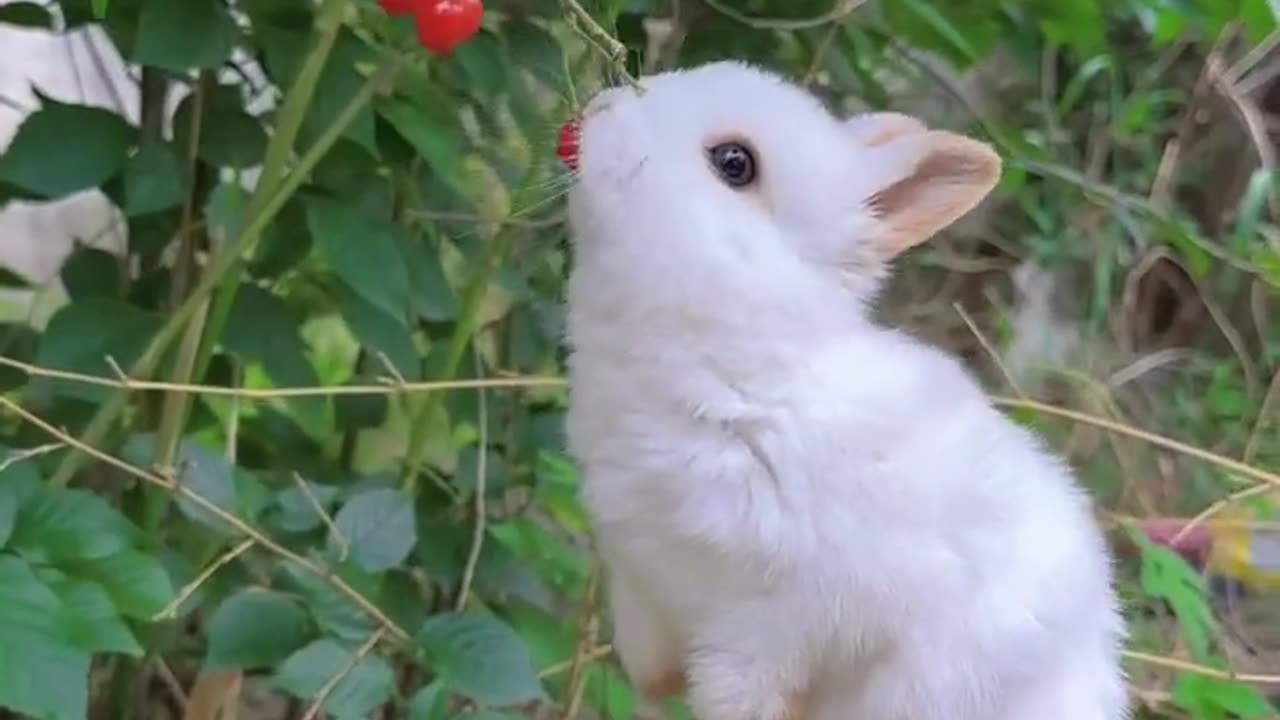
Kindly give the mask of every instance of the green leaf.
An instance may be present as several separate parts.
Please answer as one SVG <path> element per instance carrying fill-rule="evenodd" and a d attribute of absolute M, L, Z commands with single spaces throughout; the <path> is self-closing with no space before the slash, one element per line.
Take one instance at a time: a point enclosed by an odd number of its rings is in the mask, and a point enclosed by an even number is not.
<path fill-rule="evenodd" d="M 362 720 L 373 710 L 387 702 L 391 697 L 394 686 L 394 677 L 391 667 L 380 657 L 369 655 L 359 660 L 334 688 L 325 701 L 322 709 L 329 715 L 344 720 Z M 303 700 L 314 700 L 322 688 L 351 664 L 355 651 L 330 639 L 319 639 L 298 651 L 284 662 L 274 680 L 276 686 Z"/>
<path fill-rule="evenodd" d="M 43 29 L 53 29 L 53 17 L 43 5 L 33 2 L 10 2 L 0 6 L 0 24 L 6 24 Z"/>
<path fill-rule="evenodd" d="M 417 538 L 412 500 L 396 489 L 374 489 L 355 495 L 344 505 L 335 518 L 335 525 L 347 543 L 352 557 L 368 572 L 384 571 L 399 566 L 409 555 Z"/>
<path fill-rule="evenodd" d="M 403 318 L 409 308 L 409 283 L 404 261 L 392 229 L 385 224 L 361 212 L 358 208 L 318 197 L 308 204 L 308 221 L 320 255 L 348 286 L 369 303 L 395 318 Z"/>
<path fill-rule="evenodd" d="M 316 510 L 312 501 L 297 485 L 281 491 L 275 500 L 279 510 L 275 524 L 287 532 L 305 532 L 319 527 L 323 522 L 323 518 Z M 339 492 L 338 488 L 318 484 L 304 479 L 312 495 L 327 513 Z"/>
<path fill-rule="evenodd" d="M 497 616 L 475 613 L 448 613 L 433 617 L 426 622 L 416 637 L 435 670 L 454 688 L 484 706 L 506 706 L 545 697 L 526 647 L 517 633 Z"/>
<path fill-rule="evenodd" d="M 56 594 L 35 575 L 27 561 L 11 555 L 0 555 L 0 626 L 13 625 L 48 634 L 52 636 L 56 634 L 59 620 L 58 613 L 60 603 Z"/>
<path fill-rule="evenodd" d="M 80 246 L 69 256 L 63 265 L 60 275 L 70 297 L 75 301 L 80 301 L 95 297 L 110 298 L 119 296 L 123 284 L 120 259 L 108 252 L 97 248 Z"/>
<path fill-rule="evenodd" d="M 136 361 L 160 326 L 160 318 L 119 300 L 97 297 L 82 301 L 75 301 L 63 307 L 54 314 L 41 338 L 34 362 L 40 366 L 110 378 L 115 376 L 107 357 L 113 358 L 120 368 L 128 368 Z M 100 402 L 110 395 L 113 389 L 72 381 L 40 379 L 32 381 L 28 392 L 47 392 L 59 396 L 76 398 L 92 402 Z"/>
<path fill-rule="evenodd" d="M 460 172 L 461 154 L 464 139 L 450 116 L 439 109 L 448 105 L 444 103 L 432 104 L 426 107 L 412 105 L 401 100 L 387 99 L 378 104 L 378 111 L 395 129 L 400 135 L 416 149 L 439 176 L 456 187 Z"/>
<path fill-rule="evenodd" d="M 91 4 L 93 16 L 97 19 L 101 19 L 105 18 L 109 4 L 109 0 L 91 0 Z"/>
<path fill-rule="evenodd" d="M 445 720 L 448 707 L 449 694 L 445 685 L 437 679 L 420 689 L 413 697 L 409 705 L 409 720 Z"/>
<path fill-rule="evenodd" d="M 50 580 L 49 585 L 61 600 L 61 613 L 59 617 L 59 633 L 68 644 L 81 650 L 92 653 L 114 652 L 140 658 L 143 654 L 143 649 L 117 610 L 109 595 L 102 586 L 94 582 L 63 576 L 56 580 Z"/>
<path fill-rule="evenodd" d="M 127 162 L 124 169 L 124 211 L 126 215 L 133 216 L 156 212 L 177 206 L 181 200 L 185 184 L 182 172 L 172 148 L 169 144 L 152 141 L 143 144 Z"/>
<path fill-rule="evenodd" d="M 1153 543 L 1142 533 L 1131 533 L 1138 542 L 1141 549 L 1140 581 L 1144 592 L 1153 598 L 1162 599 L 1170 605 L 1185 635 L 1193 657 L 1200 661 L 1206 660 L 1209 656 L 1212 635 L 1216 624 L 1213 612 L 1206 599 L 1207 587 L 1205 581 L 1182 556 L 1170 549 Z"/>
<path fill-rule="evenodd" d="M 284 387 L 311 386 L 320 384 L 318 376 L 306 356 L 306 347 L 301 336 L 299 320 L 278 296 L 256 285 L 245 283 L 237 291 L 223 331 L 222 342 L 226 348 L 246 361 L 260 363 L 274 384 Z M 301 413 L 313 418 L 324 418 L 326 410 L 324 398 L 290 398 L 290 404 Z"/>
<path fill-rule="evenodd" d="M 241 169 L 251 168 L 262 162 L 268 139 L 261 121 L 245 111 L 237 85 L 219 85 L 204 97 L 204 116 L 200 124 L 198 154 L 201 159 L 214 166 Z M 189 148 L 193 129 L 194 95 L 188 94 L 179 105 L 172 119 L 174 147 Z"/>
<path fill-rule="evenodd" d="M 282 562 L 280 566 L 289 585 L 298 589 L 306 598 L 306 606 L 324 633 L 352 642 L 360 642 L 376 630 L 376 625 L 363 610 L 344 594 L 334 589 L 332 585 L 290 562 Z M 367 598 L 376 598 L 379 589 L 376 581 L 368 577 L 353 576 L 351 572 L 338 572 L 358 593 Z"/>
<path fill-rule="evenodd" d="M 14 556 L 0 556 L 0 706 L 32 716 L 60 720 L 83 720 L 87 712 L 87 678 L 90 657 L 87 653 L 72 648 L 59 639 L 61 603 L 57 595 L 34 574 L 26 562 Z"/>
<path fill-rule="evenodd" d="M 43 720 L 84 720 L 88 715 L 88 677 L 90 654 L 19 626 L 9 625 L 0 620 L 0 707 Z"/>
<path fill-rule="evenodd" d="M 234 515 L 238 514 L 238 495 L 234 481 L 232 468 L 223 454 L 209 449 L 191 439 L 184 439 L 180 445 L 178 457 L 178 479 L 181 484 L 218 507 Z M 231 534 L 239 533 L 207 509 L 180 494 L 177 498 L 178 508 L 191 519 L 214 529 Z"/>
<path fill-rule="evenodd" d="M 138 532 L 125 517 L 96 495 L 84 490 L 41 487 L 19 510 L 10 544 L 24 555 L 45 562 L 60 563 L 69 561 L 101 559 L 127 548 Z"/>
<path fill-rule="evenodd" d="M 4 548 L 13 532 L 19 504 L 17 494 L 8 489 L 0 479 L 0 549 Z"/>
<path fill-rule="evenodd" d="M 423 319 L 436 322 L 451 320 L 457 316 L 457 305 L 453 289 L 447 279 L 441 263 L 439 245 L 414 236 L 404 229 L 397 227 L 395 234 L 405 265 L 413 310 Z"/>
<path fill-rule="evenodd" d="M 7 467 L 0 470 L 0 549 L 8 543 L 14 529 L 19 507 L 37 491 L 41 484 L 41 480 L 31 460 L 14 460 L 14 450 L 0 446 L 0 463 L 7 463 Z"/>
<path fill-rule="evenodd" d="M 205 662 L 205 668 L 234 668 L 255 669 L 273 667 L 287 658 L 310 640 L 314 633 L 314 628 L 306 612 L 296 600 L 279 592 L 249 587 L 223 601 L 209 619 L 205 633 L 209 642 Z"/>
<path fill-rule="evenodd" d="M 140 620 L 150 620 L 174 599 L 175 591 L 169 575 L 161 561 L 157 558 L 136 550 L 128 549 L 92 561 L 78 563 L 71 568 L 77 576 L 95 581 L 104 588 L 118 610 L 125 616 Z"/>
<path fill-rule="evenodd" d="M 224 5 L 217 0 L 147 0 L 138 19 L 138 28 L 132 58 L 135 62 L 175 72 L 185 72 L 191 69 L 208 69 L 218 67 L 228 58 L 236 40 L 236 28 Z"/>
<path fill-rule="evenodd" d="M 1254 686 L 1191 673 L 1181 673 L 1177 676 L 1172 694 L 1174 703 L 1190 712 L 1196 717 L 1226 717 L 1224 711 L 1244 720 L 1258 720 L 1275 717 L 1276 710 L 1263 694 Z"/>
<path fill-rule="evenodd" d="M 55 199 L 100 186 L 117 173 L 125 161 L 131 135 L 130 126 L 119 116 L 101 108 L 63 103 L 40 95 L 42 106 L 23 121 L 7 149 L 0 156 L 0 181 L 43 198 Z"/>
<path fill-rule="evenodd" d="M 345 323 L 362 346 L 372 354 L 383 353 L 406 380 L 416 380 L 421 376 L 417 351 L 409 329 L 401 318 L 392 316 L 363 300 L 355 291 L 343 285 L 339 299 L 339 309 Z"/>

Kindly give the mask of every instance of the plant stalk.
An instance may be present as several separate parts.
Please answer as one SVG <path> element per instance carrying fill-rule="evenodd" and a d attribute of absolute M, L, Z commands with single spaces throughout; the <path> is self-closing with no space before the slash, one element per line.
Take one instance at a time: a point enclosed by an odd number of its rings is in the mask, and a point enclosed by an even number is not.
<path fill-rule="evenodd" d="M 316 142 L 283 179 L 279 187 L 249 218 L 239 233 L 213 261 L 200 281 L 187 298 L 170 316 L 139 359 L 129 370 L 129 377 L 143 379 L 150 375 L 169 348 L 206 299 L 223 281 L 278 213 L 283 206 L 354 119 L 356 115 L 394 73 L 396 62 L 392 59 L 384 62 L 320 136 Z M 89 445 L 97 444 L 123 410 L 127 399 L 127 392 L 116 392 L 96 413 L 83 433 L 82 439 Z M 55 486 L 65 486 L 79 469 L 85 458 L 83 452 L 73 449 L 67 453 L 50 482 Z M 326 0 L 324 11 L 334 6 L 340 11 L 344 0 Z M 284 142 L 278 134 L 271 142 Z"/>

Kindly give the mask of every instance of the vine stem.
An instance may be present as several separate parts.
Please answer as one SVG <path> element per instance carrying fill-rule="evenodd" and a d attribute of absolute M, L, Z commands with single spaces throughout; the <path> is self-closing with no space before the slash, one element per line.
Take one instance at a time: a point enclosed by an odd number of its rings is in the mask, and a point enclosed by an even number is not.
<path fill-rule="evenodd" d="M 128 373 L 130 377 L 141 378 L 151 374 L 165 353 L 206 299 L 230 274 L 239 262 L 244 252 L 252 245 L 360 111 L 392 76 L 397 67 L 396 58 L 391 58 L 382 64 L 330 124 L 279 185 L 250 217 L 233 241 L 221 252 L 217 254 L 199 283 L 183 303 L 169 317 Z M 127 397 L 126 393 L 115 393 L 96 413 L 82 434 L 84 441 L 91 445 L 97 444 L 123 410 Z M 66 486 L 86 459 L 83 453 L 73 451 L 64 458 L 51 479 L 53 486 Z M 344 0 L 326 0 L 325 11 L 335 6 L 340 12 Z M 278 135 L 272 142 L 284 142 Z M 312 52 L 317 52 L 323 48 L 318 45 Z"/>
<path fill-rule="evenodd" d="M 504 222 L 489 244 L 487 253 L 471 281 L 466 288 L 454 332 L 450 340 L 439 374 L 440 380 L 450 380 L 456 375 L 467 347 L 481 325 L 480 316 L 488 289 L 507 254 L 515 228 Z M 429 422 L 439 407 L 442 395 L 432 394 L 423 399 L 412 419 L 409 442 L 405 458 L 402 487 L 409 496 L 415 496 L 420 468 L 426 454 L 430 428 Z M 524 208 L 539 187 L 534 181 L 543 166 L 539 152 L 528 171 L 509 207 Z"/>

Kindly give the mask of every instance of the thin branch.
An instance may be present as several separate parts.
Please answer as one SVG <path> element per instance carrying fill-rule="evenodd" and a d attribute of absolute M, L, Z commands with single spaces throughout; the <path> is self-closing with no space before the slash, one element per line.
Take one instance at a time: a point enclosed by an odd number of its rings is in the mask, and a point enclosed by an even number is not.
<path fill-rule="evenodd" d="M 1237 673 L 1175 658 L 1140 651 L 1126 650 L 1121 653 L 1126 657 L 1151 665 L 1173 669 L 1213 678 L 1241 683 L 1280 683 L 1280 674 L 1259 674 Z"/>
<path fill-rule="evenodd" d="M 455 605 L 458 612 L 463 611 L 466 606 L 482 550 L 486 532 L 487 512 L 486 504 L 487 480 L 488 419 L 486 395 L 482 390 L 477 392 L 478 400 L 478 418 L 479 430 L 477 464 L 477 469 L 474 492 L 474 512 L 475 516 L 471 543 Z M 481 369 L 479 358 L 479 351 L 475 351 L 477 370 Z"/>
<path fill-rule="evenodd" d="M 253 547 L 256 543 L 255 539 L 250 538 L 243 541 L 219 557 L 182 589 L 168 605 L 153 617 L 153 621 L 172 619 L 176 616 L 180 607 L 206 582 L 220 569 L 230 563 Z"/>
<path fill-rule="evenodd" d="M 54 442 L 23 450 L 13 452 L 0 463 L 0 473 L 2 473 L 10 467 L 15 464 L 41 456 L 66 447 L 64 443 L 60 442 Z"/>
<path fill-rule="evenodd" d="M 1054 406 L 1032 400 L 1001 397 L 995 397 L 991 400 L 998 406 L 1031 410 L 1036 412 L 1059 417 L 1100 428 L 1119 434 L 1139 439 L 1156 446 L 1205 461 L 1257 481 L 1280 488 L 1280 476 L 1250 465 L 1158 434 L 1146 431 L 1118 422 L 1080 412 Z"/>
<path fill-rule="evenodd" d="M 1251 462 L 1256 451 L 1258 442 L 1264 429 L 1269 426 L 1269 416 L 1271 407 L 1276 398 L 1280 393 L 1280 371 L 1276 371 L 1270 382 L 1249 438 L 1246 444 L 1242 458 L 1244 462 Z"/>
<path fill-rule="evenodd" d="M 637 81 L 626 69 L 626 46 L 606 30 L 580 4 L 577 0 L 561 0 L 561 5 L 573 28 L 591 45 L 596 48 L 633 87 L 640 87 Z"/>
<path fill-rule="evenodd" d="M 147 483 L 170 490 L 252 539 L 265 549 L 288 561 L 293 562 L 330 585 L 380 625 L 385 627 L 398 641 L 408 641 L 411 636 L 376 606 L 342 579 L 316 563 L 280 544 L 232 513 L 186 486 L 130 464 L 73 437 L 1 395 L 0 405 L 52 436 L 89 456 L 123 471 Z"/>
<path fill-rule="evenodd" d="M 1280 683 L 1280 674 L 1254 674 L 1238 673 L 1171 657 L 1135 650 L 1121 650 L 1123 656 L 1146 664 L 1178 670 L 1203 676 L 1243 683 Z M 571 668 L 574 661 L 567 661 L 549 667 L 540 672 L 539 676 L 543 678 L 563 672 Z M 587 656 L 593 658 L 602 658 L 612 653 L 612 645 L 603 644 L 591 649 Z"/>
<path fill-rule="evenodd" d="M 843 20 L 864 4 L 866 0 L 838 0 L 830 11 L 819 16 L 805 19 L 777 18 L 761 18 L 749 16 L 726 5 L 720 0 L 702 0 L 705 4 L 717 12 L 739 23 L 756 29 L 769 30 L 795 31 L 818 27 Z"/>
<path fill-rule="evenodd" d="M 339 547 L 339 562 L 344 562 L 347 558 L 349 551 L 349 543 L 336 525 L 334 520 L 311 490 L 307 481 L 295 471 L 292 476 L 298 486 L 324 524 Z"/>
<path fill-rule="evenodd" d="M 353 654 L 345 666 L 336 674 L 327 680 L 318 692 L 313 702 L 301 720 L 315 720 L 321 711 L 323 705 L 336 688 L 373 649 L 386 633 L 387 627 L 377 628 L 370 636 Z"/>
<path fill-rule="evenodd" d="M 587 662 L 595 662 L 610 656 L 613 652 L 612 646 L 608 644 L 602 644 L 594 647 L 584 654 L 575 653 L 575 658 L 553 664 L 542 669 L 538 674 L 539 679 L 544 679 L 558 675 L 571 670 L 581 656 Z"/>
<path fill-rule="evenodd" d="M 1235 492 L 1215 502 L 1203 511 L 1195 516 L 1178 530 L 1170 540 L 1168 545 L 1175 546 L 1191 531 L 1235 504 L 1247 499 L 1275 491 L 1275 487 L 1268 484 L 1259 484 Z"/>
<path fill-rule="evenodd" d="M 124 376 L 113 378 L 42 367 L 0 355 L 0 365 L 20 370 L 30 376 L 65 380 L 120 389 L 147 391 L 173 391 L 256 400 L 305 397 L 351 395 L 394 395 L 483 388 L 524 388 L 558 386 L 564 384 L 564 379 L 555 377 L 528 377 L 518 376 L 483 379 L 423 382 L 405 382 L 391 378 L 383 378 L 380 385 L 313 386 L 260 389 L 147 381 Z"/>
<path fill-rule="evenodd" d="M 586 686 L 586 670 L 592 662 L 591 651 L 597 645 L 599 630 L 599 616 L 597 610 L 597 598 L 601 573 L 599 567 L 594 567 L 584 593 L 579 640 L 571 668 L 567 692 L 570 699 L 561 720 L 576 720 L 581 708 Z"/>
<path fill-rule="evenodd" d="M 986 337 L 969 315 L 960 302 L 954 302 L 953 307 L 984 350 L 990 356 L 1010 387 L 1020 399 L 1025 399 L 1027 396 L 1020 386 L 1015 377 L 999 355 L 994 346 Z"/>

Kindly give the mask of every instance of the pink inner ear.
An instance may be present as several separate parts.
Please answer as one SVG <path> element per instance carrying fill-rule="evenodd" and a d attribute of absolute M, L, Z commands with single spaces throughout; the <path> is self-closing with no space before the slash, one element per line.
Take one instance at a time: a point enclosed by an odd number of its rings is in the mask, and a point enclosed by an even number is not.
<path fill-rule="evenodd" d="M 931 149 L 917 165 L 911 175 L 875 193 L 868 201 L 868 207 L 879 217 L 907 214 L 927 208 L 934 204 L 926 193 L 945 190 L 946 186 L 967 182 L 990 173 L 989 162 L 983 157 L 977 157 L 964 147 L 952 148 L 940 147 Z"/>
<path fill-rule="evenodd" d="M 891 257 L 927 239 L 976 206 L 990 191 L 998 181 L 1001 165 L 999 156 L 984 143 L 950 133 L 930 132 L 916 137 L 907 137 L 900 140 L 909 151 L 902 160 L 909 165 L 904 176 L 875 192 L 865 200 L 868 209 L 883 222 L 885 235 L 880 242 L 881 250 Z"/>

